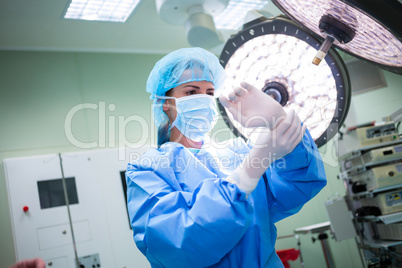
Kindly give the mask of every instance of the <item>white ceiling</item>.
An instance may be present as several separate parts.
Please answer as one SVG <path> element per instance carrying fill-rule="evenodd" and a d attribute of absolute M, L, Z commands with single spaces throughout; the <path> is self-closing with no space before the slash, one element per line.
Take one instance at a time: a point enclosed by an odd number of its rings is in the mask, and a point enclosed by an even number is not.
<path fill-rule="evenodd" d="M 93 21 L 67 20 L 62 18 L 69 0 L 0 0 L 0 50 L 63 51 L 96 52 L 150 53 L 167 53 L 178 48 L 191 46 L 187 42 L 184 26 L 171 25 L 165 22 L 158 16 L 154 0 L 142 0 L 126 23 L 101 22 Z M 279 10 L 271 2 L 267 0 L 267 5 L 262 12 L 267 16 L 280 14 Z M 209 50 L 219 55 L 223 44 Z M 236 31 L 229 32 L 220 32 L 225 40 Z"/>

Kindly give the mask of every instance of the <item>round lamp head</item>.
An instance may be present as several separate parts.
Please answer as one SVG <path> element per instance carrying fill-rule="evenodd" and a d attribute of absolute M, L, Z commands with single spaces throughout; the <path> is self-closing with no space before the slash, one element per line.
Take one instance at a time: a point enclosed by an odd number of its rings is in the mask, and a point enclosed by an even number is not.
<path fill-rule="evenodd" d="M 310 30 L 316 35 L 326 39 L 325 41 L 329 46 L 332 44 L 343 51 L 356 57 L 370 62 L 385 70 L 402 75 L 402 4 L 396 0 L 313 0 L 273 0 L 274 4 L 293 20 L 299 23 Z"/>
<path fill-rule="evenodd" d="M 351 92 L 349 76 L 342 60 L 338 53 L 333 49 L 329 49 L 328 54 L 319 66 L 311 64 L 311 60 L 321 43 L 309 33 L 305 31 L 290 19 L 281 16 L 273 19 L 265 19 L 249 26 L 228 40 L 224 47 L 219 60 L 226 71 L 227 77 L 223 94 L 233 88 L 238 86 L 240 82 L 245 81 L 266 93 L 279 102 L 287 112 L 291 109 L 295 111 L 309 130 L 317 145 L 322 146 L 337 133 L 339 127 L 343 122 L 349 109 Z M 248 139 L 253 130 L 245 128 L 235 121 L 229 112 L 219 103 L 220 112 L 229 128 L 238 136 Z"/>

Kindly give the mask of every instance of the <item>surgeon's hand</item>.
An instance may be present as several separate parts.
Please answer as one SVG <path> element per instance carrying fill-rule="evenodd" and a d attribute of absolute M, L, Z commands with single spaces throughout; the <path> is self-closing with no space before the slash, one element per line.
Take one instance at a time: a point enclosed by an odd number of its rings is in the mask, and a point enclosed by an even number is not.
<path fill-rule="evenodd" d="M 294 110 L 290 110 L 285 119 L 279 122 L 275 128 L 271 130 L 260 128 L 260 132 L 252 149 L 250 153 L 259 158 L 269 155 L 273 157 L 273 161 L 282 157 L 292 152 L 295 147 L 300 143 L 304 135 L 306 130 L 306 126 L 301 124 L 301 120 L 295 112 Z"/>
<path fill-rule="evenodd" d="M 46 268 L 46 265 L 43 259 L 39 258 L 33 258 L 35 259 L 30 259 L 17 262 L 17 263 L 12 266 L 8 267 L 11 268 Z"/>
<path fill-rule="evenodd" d="M 301 125 L 301 121 L 295 112 L 291 110 L 285 119 L 279 122 L 273 130 L 263 129 L 262 128 L 255 143 L 249 154 L 230 176 L 229 176 L 227 180 L 238 185 L 237 186 L 249 194 L 254 190 L 263 174 L 271 164 L 274 161 L 292 152 L 296 146 L 300 143 L 305 133 L 306 127 Z"/>
<path fill-rule="evenodd" d="M 265 127 L 272 129 L 282 120 L 286 117 L 286 113 L 283 108 L 278 102 L 268 95 L 246 82 L 242 82 L 239 87 L 234 89 L 226 96 L 222 95 L 219 99 L 223 106 L 233 115 L 234 119 L 240 123 L 244 127 L 250 128 L 261 127 Z"/>

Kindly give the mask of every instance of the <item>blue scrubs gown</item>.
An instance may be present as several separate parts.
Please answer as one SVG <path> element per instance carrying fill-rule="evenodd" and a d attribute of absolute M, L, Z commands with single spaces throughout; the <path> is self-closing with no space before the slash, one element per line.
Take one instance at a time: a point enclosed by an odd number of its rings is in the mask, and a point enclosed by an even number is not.
<path fill-rule="evenodd" d="M 303 140 L 290 154 L 273 162 L 266 172 L 267 181 L 261 178 L 255 190 L 248 196 L 234 184 L 224 180 L 240 164 L 251 148 L 240 139 L 232 139 L 228 145 L 213 149 L 207 142 L 198 152 L 193 152 L 178 143 L 169 142 L 164 144 L 158 149 L 151 149 L 138 160 L 129 164 L 126 174 L 128 203 L 128 209 L 136 245 L 147 258 L 153 267 L 193 268 L 198 267 L 245 267 L 249 268 L 260 267 L 284 267 L 274 249 L 277 234 L 274 223 L 296 213 L 326 185 L 326 177 L 321 157 L 310 135 L 307 130 Z"/>

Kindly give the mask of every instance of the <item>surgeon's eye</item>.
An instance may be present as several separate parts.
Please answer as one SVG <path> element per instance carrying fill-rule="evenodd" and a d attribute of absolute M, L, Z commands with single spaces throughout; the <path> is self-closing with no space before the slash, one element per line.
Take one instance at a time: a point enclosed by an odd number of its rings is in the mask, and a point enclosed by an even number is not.
<path fill-rule="evenodd" d="M 187 91 L 186 94 L 187 95 L 193 95 L 197 93 L 196 90 L 189 90 L 191 91 Z"/>
<path fill-rule="evenodd" d="M 209 92 L 205 94 L 208 94 L 206 95 L 214 96 L 214 92 Z"/>

